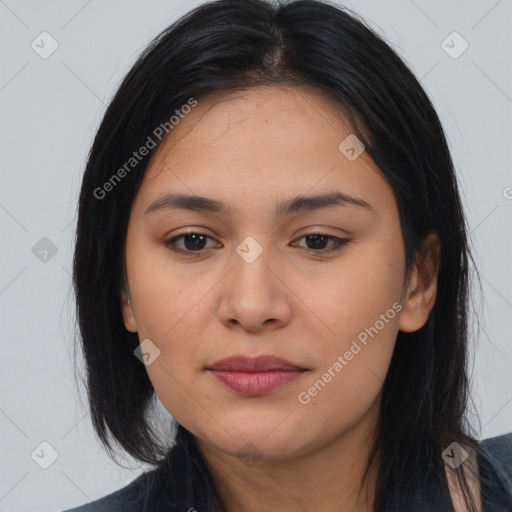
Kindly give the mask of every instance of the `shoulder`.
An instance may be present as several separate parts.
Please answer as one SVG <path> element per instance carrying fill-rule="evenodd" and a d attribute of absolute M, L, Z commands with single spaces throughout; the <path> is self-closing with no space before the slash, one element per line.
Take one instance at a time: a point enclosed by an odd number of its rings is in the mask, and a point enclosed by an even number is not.
<path fill-rule="evenodd" d="M 63 511 L 64 512 L 137 512 L 144 510 L 145 504 L 148 498 L 151 485 L 152 478 L 155 474 L 155 470 L 148 471 L 140 475 L 134 480 L 124 487 L 99 499 L 89 502 L 77 507 Z"/>
<path fill-rule="evenodd" d="M 480 441 L 481 446 L 499 456 L 512 457 L 512 432 L 507 433 Z"/>
<path fill-rule="evenodd" d="M 478 457 L 480 476 L 480 484 L 483 501 L 483 509 L 490 512 L 499 511 L 512 511 L 512 432 L 486 439 L 479 442 Z"/>
<path fill-rule="evenodd" d="M 512 491 L 512 432 L 505 434 L 486 439 L 480 442 L 480 451 L 487 459 L 508 484 Z"/>

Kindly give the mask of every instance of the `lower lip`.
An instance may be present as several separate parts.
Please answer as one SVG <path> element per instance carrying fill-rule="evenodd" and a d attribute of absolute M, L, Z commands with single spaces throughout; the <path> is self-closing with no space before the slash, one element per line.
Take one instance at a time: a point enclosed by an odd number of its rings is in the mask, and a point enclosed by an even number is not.
<path fill-rule="evenodd" d="M 271 392 L 280 387 L 297 379 L 302 375 L 303 371 L 299 370 L 255 372 L 251 373 L 245 372 L 210 370 L 213 375 L 222 383 L 229 388 L 241 394 L 254 396 L 263 395 Z"/>

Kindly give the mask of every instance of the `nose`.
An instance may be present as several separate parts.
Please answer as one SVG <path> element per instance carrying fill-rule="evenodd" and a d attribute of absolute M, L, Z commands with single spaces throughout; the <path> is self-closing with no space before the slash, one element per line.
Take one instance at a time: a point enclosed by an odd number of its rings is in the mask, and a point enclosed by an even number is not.
<path fill-rule="evenodd" d="M 221 282 L 220 297 L 217 313 L 221 322 L 231 329 L 238 328 L 247 332 L 255 333 L 264 330 L 273 330 L 284 326 L 289 322 L 292 314 L 291 294 L 290 290 L 286 285 L 286 276 L 282 266 L 273 261 L 269 250 L 262 250 L 261 254 L 254 260 L 244 258 L 237 253 L 231 259 L 232 269 Z"/>

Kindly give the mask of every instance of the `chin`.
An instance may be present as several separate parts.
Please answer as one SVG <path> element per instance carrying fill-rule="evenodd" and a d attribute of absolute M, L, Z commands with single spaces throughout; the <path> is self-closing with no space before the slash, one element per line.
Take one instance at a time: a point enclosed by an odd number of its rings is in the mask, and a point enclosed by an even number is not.
<path fill-rule="evenodd" d="M 277 430 L 257 428 L 254 424 L 251 425 L 240 425 L 236 430 L 231 428 L 229 430 L 230 435 L 226 434 L 222 436 L 222 439 L 211 439 L 211 441 L 220 450 L 230 455 L 245 458 L 273 460 L 281 460 L 292 457 L 300 453 L 303 444 L 297 435 L 297 432 L 293 433 L 286 429 L 279 432 Z"/>

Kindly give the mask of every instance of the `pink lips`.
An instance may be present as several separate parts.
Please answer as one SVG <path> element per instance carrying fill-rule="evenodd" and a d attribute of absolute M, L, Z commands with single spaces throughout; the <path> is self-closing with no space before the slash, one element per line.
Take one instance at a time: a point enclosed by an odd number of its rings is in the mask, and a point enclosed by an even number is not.
<path fill-rule="evenodd" d="M 219 381 L 229 388 L 241 394 L 251 396 L 256 396 L 266 394 L 300 377 L 305 370 L 284 359 L 272 356 L 260 356 L 256 358 L 251 358 L 244 356 L 233 356 L 228 358 L 218 361 L 208 368 Z"/>

